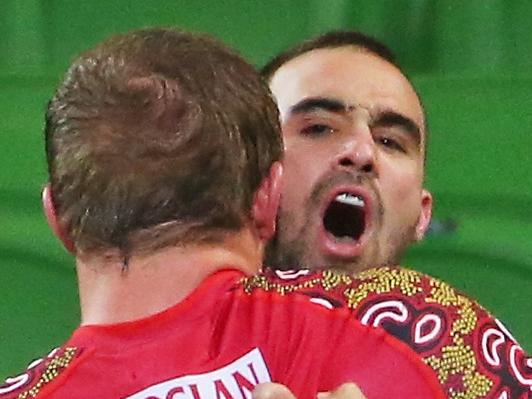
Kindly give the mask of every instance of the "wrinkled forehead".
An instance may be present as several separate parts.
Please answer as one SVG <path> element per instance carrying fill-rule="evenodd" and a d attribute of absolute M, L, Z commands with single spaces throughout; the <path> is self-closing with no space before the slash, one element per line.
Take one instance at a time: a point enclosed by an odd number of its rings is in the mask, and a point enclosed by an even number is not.
<path fill-rule="evenodd" d="M 277 70 L 270 81 L 270 87 L 279 107 L 282 121 L 290 117 L 290 109 L 299 102 L 307 98 L 329 98 L 339 100 L 346 104 L 365 108 L 369 111 L 383 109 L 392 110 L 409 118 L 416 122 L 423 132 L 425 131 L 423 110 L 416 92 L 405 76 L 393 65 L 377 56 L 366 51 L 352 46 L 330 49 L 319 49 L 308 52 L 293 59 L 286 63 Z"/>

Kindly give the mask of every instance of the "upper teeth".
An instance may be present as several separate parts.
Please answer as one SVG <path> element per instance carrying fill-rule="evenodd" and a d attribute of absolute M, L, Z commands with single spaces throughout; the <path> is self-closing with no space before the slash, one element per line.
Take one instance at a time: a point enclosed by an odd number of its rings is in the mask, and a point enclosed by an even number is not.
<path fill-rule="evenodd" d="M 347 193 L 342 193 L 338 195 L 337 195 L 335 199 L 338 202 L 354 206 L 363 207 L 364 205 L 364 200 L 360 197 L 359 196 Z"/>

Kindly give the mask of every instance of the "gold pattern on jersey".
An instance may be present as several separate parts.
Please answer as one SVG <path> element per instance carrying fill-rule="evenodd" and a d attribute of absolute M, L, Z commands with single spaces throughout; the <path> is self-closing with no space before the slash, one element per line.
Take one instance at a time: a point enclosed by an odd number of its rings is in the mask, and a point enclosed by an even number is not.
<path fill-rule="evenodd" d="M 421 287 L 417 286 L 421 280 L 419 273 L 406 269 L 392 269 L 384 267 L 385 268 L 371 269 L 357 274 L 356 277 L 364 282 L 354 288 L 347 288 L 344 292 L 347 302 L 347 306 L 352 309 L 358 308 L 356 307 L 371 294 L 377 294 L 388 293 L 397 288 L 405 295 L 412 296 L 422 291 Z"/>
<path fill-rule="evenodd" d="M 459 334 L 464 335 L 471 333 L 474 329 L 478 320 L 475 312 L 473 308 L 474 303 L 472 301 L 456 292 L 452 287 L 445 283 L 434 279 L 430 279 L 430 285 L 432 288 L 429 296 L 425 300 L 429 303 L 437 303 L 445 307 L 453 306 L 457 308 L 460 316 L 453 324 L 451 335 Z"/>
<path fill-rule="evenodd" d="M 344 286 L 343 294 L 348 308 L 355 310 L 372 294 L 385 294 L 397 290 L 409 297 L 420 295 L 419 299 L 426 303 L 435 303 L 450 309 L 450 314 L 455 314 L 450 334 L 452 344 L 442 347 L 440 354 L 423 357 L 423 353 L 419 353 L 423 359 L 435 372 L 443 386 L 451 379 L 461 379 L 464 390 L 452 390 L 447 392 L 453 399 L 478 399 L 483 397 L 490 391 L 494 382 L 478 371 L 477 359 L 472 347 L 466 344 L 464 338 L 475 330 L 478 320 L 475 310 L 476 303 L 460 294 L 449 285 L 443 282 L 409 269 L 382 267 L 361 272 L 352 277 L 341 272 L 326 270 L 305 281 L 292 282 L 288 280 L 278 283 L 270 281 L 264 276 L 245 277 L 242 281 L 245 292 L 250 293 L 256 288 L 268 291 L 275 291 L 282 295 L 308 288 L 321 287 L 327 291 Z M 426 293 L 422 286 L 422 282 L 427 283 L 431 288 L 430 292 Z"/>
<path fill-rule="evenodd" d="M 28 390 L 18 395 L 18 399 L 35 398 L 44 386 L 52 381 L 59 376 L 62 371 L 67 368 L 75 357 L 77 350 L 75 347 L 66 347 L 63 352 L 56 355 L 50 360 L 36 384 Z"/>
<path fill-rule="evenodd" d="M 450 333 L 453 343 L 442 348 L 440 356 L 430 356 L 424 360 L 438 373 L 438 377 L 443 384 L 449 378 L 461 377 L 465 390 L 452 392 L 451 397 L 458 399 L 475 399 L 483 397 L 488 393 L 493 385 L 492 381 L 477 371 L 477 361 L 472 347 L 464 343 L 464 337 L 473 332 L 478 321 L 474 308 L 474 302 L 455 291 L 450 285 L 438 280 L 430 279 L 431 293 L 425 300 L 429 303 L 436 303 L 442 306 L 456 308 L 459 316 L 453 323 Z"/>
<path fill-rule="evenodd" d="M 352 283 L 352 278 L 345 273 L 331 270 L 327 270 L 321 272 L 314 278 L 296 284 L 292 283 L 288 280 L 284 283 L 277 283 L 269 281 L 267 277 L 263 276 L 254 276 L 242 278 L 240 282 L 243 286 L 245 292 L 249 294 L 256 289 L 261 289 L 265 291 L 273 291 L 283 295 L 294 292 L 300 291 L 304 289 L 313 288 L 319 286 L 328 292 L 342 284 L 347 285 Z"/>
<path fill-rule="evenodd" d="M 477 363 L 475 354 L 470 346 L 465 344 L 463 338 L 453 337 L 454 345 L 449 345 L 442 348 L 441 357 L 431 356 L 425 359 L 425 362 L 435 370 L 441 383 L 444 385 L 448 378 L 453 377 L 461 377 L 463 385 L 465 389 L 462 391 L 453 391 L 450 398 L 463 399 L 475 399 L 483 397 L 488 393 L 493 385 L 492 381 L 477 371 Z"/>
<path fill-rule="evenodd" d="M 322 279 L 321 283 L 323 288 L 327 291 L 334 289 L 342 284 L 345 285 L 352 284 L 353 281 L 351 277 L 345 273 L 331 270 L 326 270 L 322 272 L 323 281 Z"/>
<path fill-rule="evenodd" d="M 263 276 L 254 276 L 250 277 L 246 277 L 241 280 L 243 287 L 245 292 L 249 294 L 256 289 L 261 289 L 265 291 L 273 291 L 279 294 L 283 295 L 294 292 L 299 291 L 303 289 L 310 288 L 314 287 L 321 282 L 322 278 L 317 278 L 300 283 L 299 284 L 287 285 L 271 282 L 267 278 Z"/>

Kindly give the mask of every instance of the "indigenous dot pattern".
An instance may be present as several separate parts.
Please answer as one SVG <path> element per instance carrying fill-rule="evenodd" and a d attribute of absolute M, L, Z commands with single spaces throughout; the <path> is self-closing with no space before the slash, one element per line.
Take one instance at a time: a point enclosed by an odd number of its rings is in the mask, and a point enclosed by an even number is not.
<path fill-rule="evenodd" d="M 8 378 L 4 384 L 0 386 L 0 399 L 27 399 L 40 397 L 43 388 L 60 376 L 80 353 L 78 349 L 74 347 L 64 347 L 66 348 L 55 349 L 47 356 L 32 363 L 24 373 L 14 377 Z"/>
<path fill-rule="evenodd" d="M 353 316 L 363 324 L 383 329 L 408 345 L 435 373 L 447 397 L 458 399 L 503 398 L 532 399 L 532 361 L 502 324 L 478 304 L 446 283 L 415 271 L 403 268 L 382 267 L 368 270 L 352 276 L 336 271 L 283 271 L 265 270 L 262 275 L 244 278 L 241 282 L 243 290 L 249 294 L 257 290 L 272 291 L 285 295 L 296 292 L 318 300 L 318 304 L 326 301 L 332 307 L 346 307 L 352 312 Z"/>

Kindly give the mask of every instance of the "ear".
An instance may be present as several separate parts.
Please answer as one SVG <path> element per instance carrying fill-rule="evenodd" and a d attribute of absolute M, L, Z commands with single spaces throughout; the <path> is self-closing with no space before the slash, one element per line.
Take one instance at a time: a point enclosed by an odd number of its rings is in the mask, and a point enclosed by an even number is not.
<path fill-rule="evenodd" d="M 52 230 L 54 234 L 61 241 L 64 246 L 69 252 L 74 254 L 76 252 L 74 244 L 60 225 L 58 219 L 55 206 L 53 201 L 53 197 L 50 183 L 47 183 L 42 192 L 42 201 L 44 214 L 49 226 Z"/>
<path fill-rule="evenodd" d="M 281 162 L 275 162 L 271 167 L 268 176 L 262 182 L 254 197 L 254 202 L 252 206 L 252 215 L 255 226 L 261 240 L 266 241 L 270 239 L 274 234 L 276 229 L 276 222 L 277 214 L 280 202 L 281 188 L 281 184 L 283 169 Z"/>
<path fill-rule="evenodd" d="M 432 214 L 432 209 L 433 201 L 431 193 L 425 189 L 422 189 L 421 198 L 421 211 L 419 219 L 416 227 L 415 236 L 415 240 L 418 241 L 422 240 L 429 226 L 431 220 Z"/>

